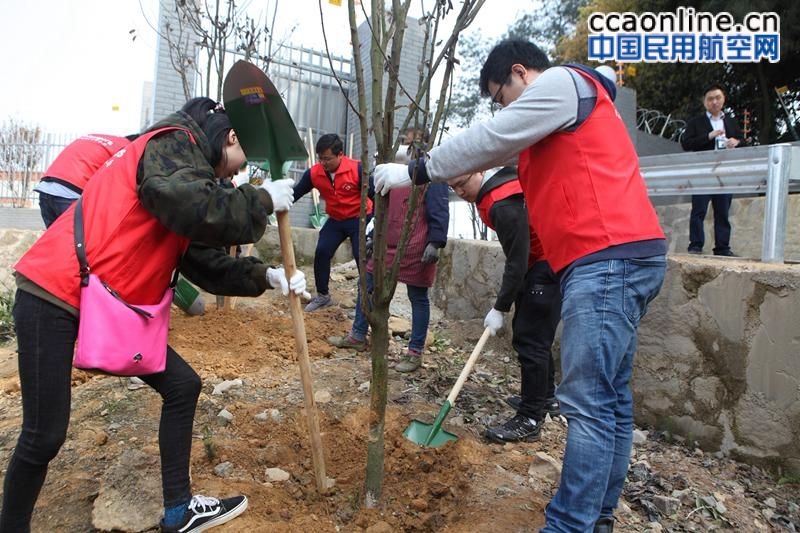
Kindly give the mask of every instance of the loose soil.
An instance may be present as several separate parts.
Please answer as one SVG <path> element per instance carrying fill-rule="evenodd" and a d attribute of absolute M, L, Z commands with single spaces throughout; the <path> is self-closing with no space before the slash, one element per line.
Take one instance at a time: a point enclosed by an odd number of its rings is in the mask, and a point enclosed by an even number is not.
<path fill-rule="evenodd" d="M 485 426 L 512 415 L 502 400 L 519 389 L 518 368 L 506 336 L 491 340 L 444 425 L 460 439 L 437 450 L 422 448 L 405 439 L 401 433 L 413 418 L 432 421 L 482 331 L 481 321 L 435 321 L 423 369 L 409 376 L 390 369 L 390 388 L 385 435 L 385 478 L 379 508 L 364 509 L 364 484 L 369 411 L 370 356 L 331 347 L 325 338 L 347 332 L 353 311 L 335 306 L 304 315 L 328 477 L 335 482 L 328 495 L 317 493 L 290 315 L 285 299 L 271 290 L 258 298 L 239 298 L 233 310 L 217 310 L 212 303 L 202 317 L 189 317 L 173 308 L 170 343 L 196 370 L 205 381 L 196 416 L 191 472 L 195 492 L 222 497 L 243 492 L 251 499 L 244 515 L 214 531 L 285 532 L 388 532 L 411 531 L 471 532 L 485 531 L 510 532 L 535 531 L 543 525 L 543 509 L 556 490 L 558 477 L 541 453 L 560 461 L 566 432 L 564 420 L 547 420 L 540 442 L 492 445 L 479 436 Z M 127 380 L 74 371 L 73 410 L 67 443 L 52 464 L 35 512 L 32 531 L 94 532 L 93 514 L 111 485 L 128 497 L 129 514 L 139 513 L 144 501 L 159 509 L 157 432 L 160 397 L 148 388 L 127 391 Z M 634 449 L 632 473 L 614 531 L 796 531 L 800 526 L 796 483 L 783 483 L 759 469 L 709 454 L 652 431 L 647 441 Z M 5 468 L 20 426 L 21 406 L 13 343 L 0 351 L 0 465 Z M 111 474 L 131 450 L 145 456 L 141 472 L 131 471 L 129 488 Z M 650 503 L 654 496 L 675 496 L 681 504 L 667 517 Z M 352 298 L 353 280 L 341 280 L 332 294 L 341 302 Z M 390 367 L 407 345 L 399 334 L 390 344 Z M 215 385 L 235 378 L 243 381 L 220 395 L 211 394 Z M 279 468 L 289 473 L 287 481 L 270 481 L 268 468 Z M 218 415 L 224 408 L 234 417 L 226 424 Z M 723 506 L 711 509 L 708 496 Z"/>

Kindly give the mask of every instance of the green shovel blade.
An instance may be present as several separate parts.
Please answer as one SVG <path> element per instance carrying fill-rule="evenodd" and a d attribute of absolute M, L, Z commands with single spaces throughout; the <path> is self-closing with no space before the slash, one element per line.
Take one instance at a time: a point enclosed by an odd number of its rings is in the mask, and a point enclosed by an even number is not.
<path fill-rule="evenodd" d="M 316 229 L 320 229 L 327 220 L 329 215 L 320 212 L 319 205 L 314 206 L 314 212 L 310 216 L 310 222 L 312 226 Z"/>
<path fill-rule="evenodd" d="M 294 123 L 278 91 L 263 71 L 251 63 L 240 60 L 235 63 L 225 78 L 223 89 L 223 97 L 225 110 L 233 125 L 242 148 L 251 163 L 267 162 L 273 180 L 281 179 L 287 166 L 285 162 L 306 160 L 308 156 L 305 146 L 297 131 Z"/>
<path fill-rule="evenodd" d="M 449 401 L 445 401 L 432 424 L 427 424 L 418 420 L 413 420 L 406 429 L 403 434 L 407 439 L 417 444 L 428 447 L 437 448 L 447 443 L 459 439 L 456 435 L 441 429 L 441 425 L 452 407 Z"/>

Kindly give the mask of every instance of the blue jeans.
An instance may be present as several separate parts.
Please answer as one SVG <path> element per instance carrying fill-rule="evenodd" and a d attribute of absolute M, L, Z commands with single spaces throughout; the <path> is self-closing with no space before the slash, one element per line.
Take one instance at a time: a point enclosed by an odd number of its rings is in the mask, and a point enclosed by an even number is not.
<path fill-rule="evenodd" d="M 412 314 L 412 325 L 409 343 L 409 349 L 415 350 L 421 353 L 424 348 L 427 335 L 430 317 L 430 311 L 429 288 L 407 285 L 407 294 L 411 304 Z M 352 337 L 359 340 L 366 338 L 369 325 L 365 314 L 360 306 L 360 289 L 351 333 Z M 367 289 L 370 299 L 374 283 L 373 273 L 367 273 Z"/>
<path fill-rule="evenodd" d="M 611 517 L 617 505 L 629 465 L 633 426 L 633 399 L 629 383 L 637 344 L 637 329 L 650 301 L 659 293 L 665 274 L 666 262 L 664 255 L 640 259 L 613 259 L 577 266 L 561 279 L 563 330 L 561 340 L 561 358 L 562 378 L 556 392 L 562 412 L 568 421 L 567 440 L 559 489 L 546 510 L 546 525 L 542 532 L 591 532 L 599 517 Z"/>
<path fill-rule="evenodd" d="M 21 432 L 6 470 L 0 524 L 0 533 L 19 533 L 29 531 L 32 512 L 47 473 L 49 463 L 57 454 L 66 438 L 70 414 L 72 359 L 78 328 L 78 319 L 68 312 L 25 291 L 17 290 L 13 309 L 18 345 L 18 358 L 23 414 Z M 165 372 L 140 377 L 160 394 L 163 400 L 159 430 L 159 445 L 161 460 L 162 489 L 165 507 L 170 507 L 191 500 L 189 471 L 193 421 L 202 384 L 199 375 L 168 345 Z"/>

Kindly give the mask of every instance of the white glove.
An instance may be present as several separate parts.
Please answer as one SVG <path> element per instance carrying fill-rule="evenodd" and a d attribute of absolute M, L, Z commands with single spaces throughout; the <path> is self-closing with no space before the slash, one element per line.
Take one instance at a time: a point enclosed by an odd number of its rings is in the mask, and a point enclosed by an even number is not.
<path fill-rule="evenodd" d="M 495 335 L 499 330 L 503 329 L 504 321 L 504 313 L 492 308 L 488 313 L 485 318 L 484 323 L 484 327 L 490 329 L 491 335 Z"/>
<path fill-rule="evenodd" d="M 269 267 L 266 272 L 266 278 L 271 287 L 276 288 L 280 288 L 284 296 L 288 295 L 290 290 L 299 296 L 310 299 L 310 295 L 307 291 L 306 278 L 304 273 L 300 270 L 296 270 L 292 277 L 287 281 L 284 268 L 282 267 L 275 268 Z"/>
<path fill-rule="evenodd" d="M 282 179 L 274 181 L 266 180 L 261 184 L 261 188 L 267 191 L 272 200 L 274 212 L 283 211 L 288 211 L 292 205 L 294 196 L 293 190 L 294 182 L 292 179 Z"/>
<path fill-rule="evenodd" d="M 408 166 L 403 164 L 392 163 L 378 164 L 373 172 L 375 188 L 375 191 L 380 194 L 385 195 L 392 189 L 411 186 L 411 179 L 409 175 Z"/>

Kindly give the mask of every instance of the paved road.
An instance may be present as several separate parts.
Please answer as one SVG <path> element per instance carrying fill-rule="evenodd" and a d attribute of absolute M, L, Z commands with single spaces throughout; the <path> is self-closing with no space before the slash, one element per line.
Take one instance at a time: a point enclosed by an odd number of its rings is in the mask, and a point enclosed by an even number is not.
<path fill-rule="evenodd" d="M 44 225 L 38 208 L 20 208 L 0 207 L 0 228 L 9 229 L 43 230 Z"/>

